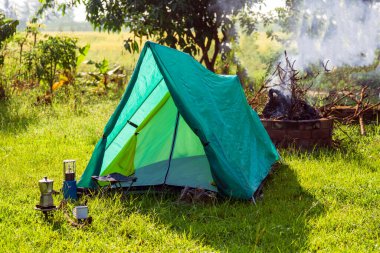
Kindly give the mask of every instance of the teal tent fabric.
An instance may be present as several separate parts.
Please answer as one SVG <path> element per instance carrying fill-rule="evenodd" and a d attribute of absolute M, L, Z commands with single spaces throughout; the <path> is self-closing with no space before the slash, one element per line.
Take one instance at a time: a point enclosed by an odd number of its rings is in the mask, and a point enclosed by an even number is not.
<path fill-rule="evenodd" d="M 170 138 L 166 140 L 165 149 L 172 148 L 159 153 L 164 155 L 154 160 L 165 167 L 159 166 L 161 170 L 167 166 L 166 177 L 156 171 L 157 179 L 156 184 L 183 185 L 193 186 L 206 184 L 206 180 L 210 181 L 210 176 L 199 177 L 193 185 L 191 177 L 196 178 L 194 174 L 188 171 L 181 176 L 180 170 L 191 170 L 191 166 L 180 165 L 179 161 L 185 157 L 186 164 L 203 164 L 201 170 L 196 174 L 203 173 L 211 176 L 219 192 L 228 196 L 244 199 L 249 199 L 267 175 L 272 165 L 279 159 L 279 155 L 255 112 L 248 105 L 239 80 L 236 76 L 223 76 L 217 75 L 205 68 L 192 57 L 179 51 L 150 42 L 146 42 L 136 67 L 123 98 L 105 128 L 103 137 L 97 144 L 89 163 L 78 184 L 79 187 L 93 187 L 90 178 L 94 175 L 99 175 L 101 171 L 113 169 L 112 161 L 124 150 L 141 154 L 149 161 L 149 148 L 137 150 L 143 143 L 155 142 L 153 130 L 161 125 L 154 119 L 159 116 L 161 121 L 164 113 L 159 110 L 167 110 L 168 118 L 175 126 L 162 128 L 160 131 Z M 124 168 L 118 168 L 122 174 L 130 174 L 135 172 L 141 175 L 144 170 L 137 164 L 142 164 L 151 170 L 156 167 L 146 163 L 139 158 L 139 163 L 135 164 L 133 160 L 134 156 L 127 155 L 132 162 L 128 170 Z M 168 92 L 170 97 L 169 101 L 173 101 L 176 109 L 166 109 L 165 100 Z M 149 136 L 149 141 L 139 138 L 139 132 L 148 132 L 142 136 Z M 199 157 L 207 157 L 207 162 L 196 162 Z M 177 110 L 180 116 L 180 120 L 173 120 Z M 135 145 L 134 148 L 126 148 L 126 145 Z M 170 174 L 170 165 L 175 169 Z M 137 124 L 137 130 L 130 127 Z"/>

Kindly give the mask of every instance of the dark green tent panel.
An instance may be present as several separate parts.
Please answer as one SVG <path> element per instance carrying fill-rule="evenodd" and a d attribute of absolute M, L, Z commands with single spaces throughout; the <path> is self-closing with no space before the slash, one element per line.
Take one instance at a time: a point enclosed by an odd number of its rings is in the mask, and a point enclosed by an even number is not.
<path fill-rule="evenodd" d="M 251 198 L 253 194 L 267 175 L 272 165 L 278 160 L 279 156 L 257 115 L 248 105 L 240 83 L 236 76 L 223 76 L 217 75 L 206 69 L 189 55 L 151 42 L 146 42 L 126 91 L 114 113 L 105 127 L 103 137 L 97 144 L 88 165 L 77 186 L 87 188 L 94 187 L 90 176 L 105 175 L 116 172 L 126 175 L 134 174 L 137 178 L 136 186 L 168 185 L 198 187 L 220 192 L 225 195 L 245 199 Z"/>

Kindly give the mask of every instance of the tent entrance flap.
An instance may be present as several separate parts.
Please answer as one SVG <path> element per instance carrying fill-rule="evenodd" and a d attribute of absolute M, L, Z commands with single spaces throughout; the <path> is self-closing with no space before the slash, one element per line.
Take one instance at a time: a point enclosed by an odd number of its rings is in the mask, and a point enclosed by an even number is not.
<path fill-rule="evenodd" d="M 114 128 L 108 137 L 101 168 L 101 172 L 107 169 L 133 135 L 136 129 L 136 126 L 139 126 L 149 114 L 160 102 L 168 92 L 167 86 L 159 69 L 152 55 L 152 51 L 148 48 L 146 51 L 144 58 L 141 64 L 137 78 L 129 98 L 127 102 L 124 106 L 116 123 Z"/>
<path fill-rule="evenodd" d="M 182 186 L 188 186 L 196 188 L 203 188 L 208 190 L 217 191 L 210 169 L 210 165 L 202 144 L 199 138 L 188 125 L 181 115 L 178 124 L 172 158 L 166 182 L 167 185 Z"/>
<path fill-rule="evenodd" d="M 130 139 L 128 141 L 109 165 L 102 170 L 100 174 L 105 175 L 116 172 L 120 173 L 124 175 L 131 175 L 134 171 L 136 161 L 140 160 L 139 152 L 136 152 L 136 150 L 141 150 L 141 141 L 146 139 L 147 133 L 152 128 L 151 125 L 156 125 L 157 121 L 161 121 L 164 115 L 168 113 L 174 105 L 172 101 L 170 101 L 170 96 L 168 92 L 150 113 L 149 113 L 139 126 L 133 126 L 130 124 L 126 125 L 133 129 Z M 158 133 L 153 131 L 153 134 L 160 134 Z M 170 131 L 169 127 L 165 129 Z M 157 131 L 157 127 L 153 129 Z"/>
<path fill-rule="evenodd" d="M 168 161 L 169 158 L 173 140 L 173 134 L 175 130 L 177 109 L 171 97 L 169 97 L 161 109 L 148 120 L 144 122 L 138 130 L 136 151 L 135 156 L 134 165 L 137 171 L 142 167 L 150 165 L 162 161 Z M 163 176 L 165 178 L 165 172 Z"/>
<path fill-rule="evenodd" d="M 209 163 L 204 151 L 203 147 L 198 137 L 190 128 L 178 112 L 177 108 L 170 95 L 163 105 L 156 108 L 136 130 L 139 135 L 133 135 L 131 145 L 135 145 L 135 149 L 130 148 L 125 150 L 118 158 L 118 162 L 113 164 L 112 169 L 105 170 L 103 174 L 108 174 L 112 172 L 124 173 L 127 169 L 121 165 L 125 164 L 131 166 L 129 159 L 132 157 L 135 176 L 137 177 L 137 181 L 134 186 L 163 185 L 199 187 L 210 190 L 217 191 L 214 185 Z M 131 156 L 129 152 L 134 152 L 134 156 Z M 120 166 L 113 166 L 116 164 Z"/>
<path fill-rule="evenodd" d="M 170 97 L 166 108 L 164 108 L 155 116 L 138 136 L 138 146 L 136 151 L 135 174 L 137 181 L 134 185 L 135 186 L 164 185 L 179 186 L 183 187 L 187 186 L 197 188 L 203 188 L 208 190 L 217 191 L 210 170 L 210 166 L 202 145 L 198 137 L 190 128 L 176 109 L 177 108 Z M 165 115 L 171 121 L 165 121 L 160 117 Z M 171 131 L 164 131 L 168 129 Z"/>

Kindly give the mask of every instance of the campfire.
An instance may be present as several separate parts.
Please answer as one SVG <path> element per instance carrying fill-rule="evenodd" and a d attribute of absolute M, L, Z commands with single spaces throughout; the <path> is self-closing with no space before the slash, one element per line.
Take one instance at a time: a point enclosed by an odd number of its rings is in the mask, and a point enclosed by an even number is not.
<path fill-rule="evenodd" d="M 299 72 L 294 67 L 295 61 L 291 62 L 288 57 L 285 50 L 285 66 L 281 66 L 281 63 L 278 64 L 272 76 L 267 83 L 269 83 L 268 100 L 263 110 L 262 114 L 264 118 L 269 119 L 294 120 L 312 120 L 321 118 L 319 111 L 307 103 L 306 98 L 306 94 L 313 84 L 306 86 L 302 84 L 303 79 L 310 77 L 308 75 L 301 78 Z"/>
<path fill-rule="evenodd" d="M 267 90 L 268 98 L 262 112 L 262 116 L 261 121 L 274 144 L 278 147 L 293 147 L 312 150 L 316 147 L 330 147 L 332 144 L 333 119 L 322 118 L 322 116 L 318 110 L 307 102 L 306 97 L 307 93 L 314 84 L 309 81 L 314 79 L 320 73 L 314 74 L 309 73 L 303 76 L 294 68 L 295 62 L 291 62 L 285 51 L 285 64 L 278 64 L 270 79 L 268 79 L 250 101 L 250 103 L 253 108 L 257 107 L 259 100 Z M 328 71 L 325 64 L 323 67 Z"/>

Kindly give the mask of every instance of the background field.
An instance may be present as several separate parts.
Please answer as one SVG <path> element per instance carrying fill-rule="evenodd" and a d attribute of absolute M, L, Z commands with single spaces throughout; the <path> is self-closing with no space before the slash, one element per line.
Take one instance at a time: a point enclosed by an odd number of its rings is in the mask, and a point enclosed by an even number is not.
<path fill-rule="evenodd" d="M 79 44 L 81 47 L 89 43 L 91 47 L 87 56 L 87 60 L 100 61 L 106 58 L 111 64 L 119 64 L 127 68 L 127 70 L 132 71 L 138 58 L 138 54 L 129 54 L 124 48 L 124 40 L 128 39 L 130 35 L 128 32 L 115 33 L 99 32 L 44 32 L 43 35 L 58 35 L 78 38 Z M 268 39 L 265 33 L 257 33 L 250 36 L 245 35 L 241 35 L 239 42 L 239 50 L 237 51 L 237 55 L 243 66 L 247 68 L 248 74 L 251 78 L 259 79 L 263 77 L 270 61 L 281 52 L 281 45 L 276 41 Z M 79 70 L 87 70 L 90 68 L 83 63 Z M 143 40 L 141 44 L 142 46 L 145 41 Z"/>

